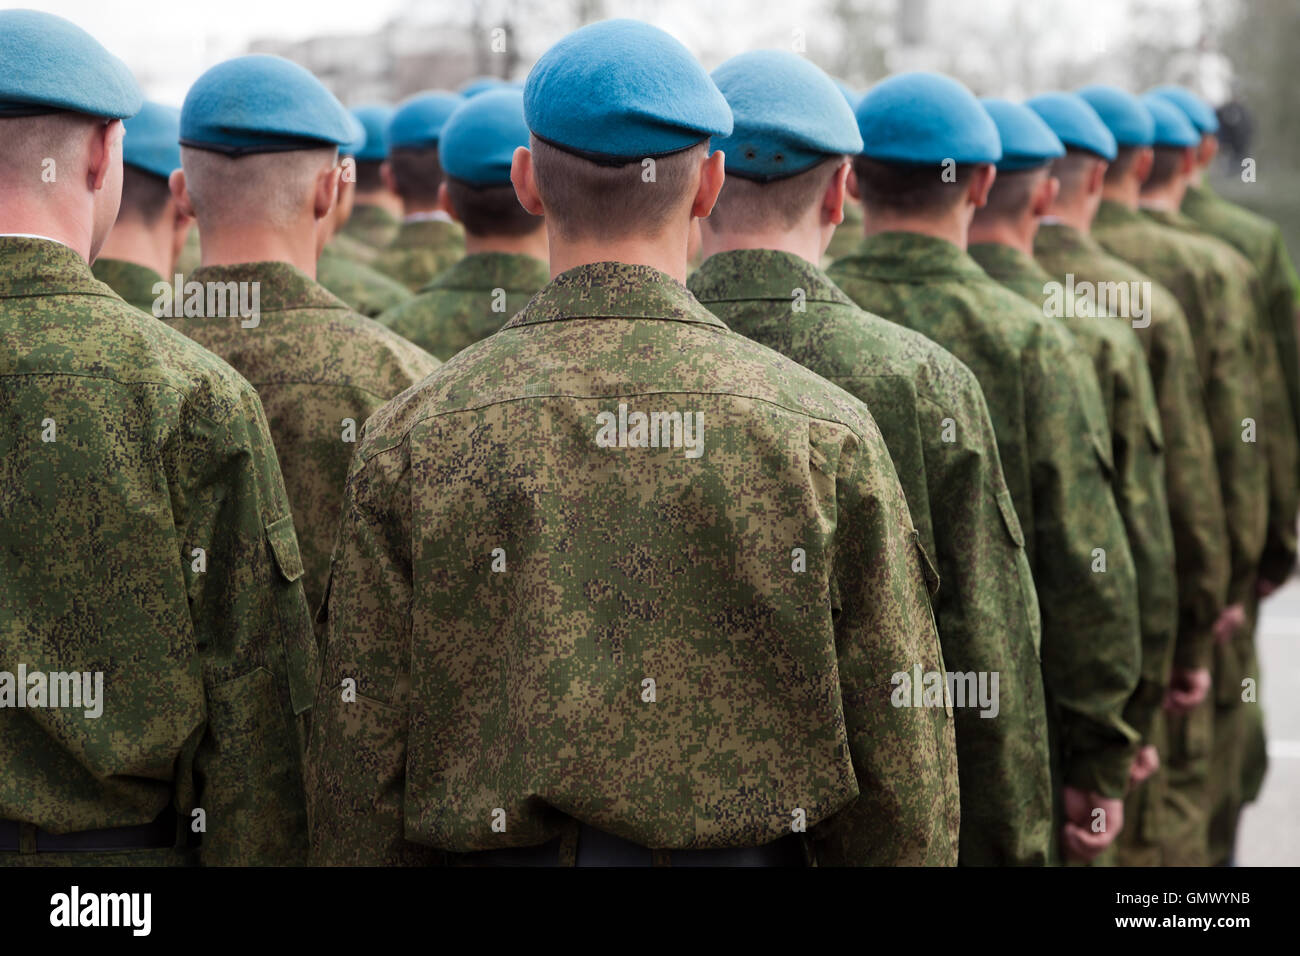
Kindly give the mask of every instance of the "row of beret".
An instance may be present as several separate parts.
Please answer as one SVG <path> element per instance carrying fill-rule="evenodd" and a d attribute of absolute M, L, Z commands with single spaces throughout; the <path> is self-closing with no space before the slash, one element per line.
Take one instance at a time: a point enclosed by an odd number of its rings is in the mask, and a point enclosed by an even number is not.
<path fill-rule="evenodd" d="M 890 76 L 859 97 L 803 58 L 786 51 L 754 51 L 729 59 L 710 76 L 678 40 L 643 22 L 618 19 L 592 24 L 565 36 L 537 61 L 521 93 L 515 85 L 484 76 L 466 83 L 460 93 L 434 90 L 411 97 L 395 108 L 363 107 L 351 113 L 307 70 L 283 58 L 249 54 L 208 69 L 192 86 L 179 114 L 151 103 L 142 112 L 140 92 L 126 67 L 81 29 L 53 15 L 21 10 L 0 12 L 0 54 L 19 67 L 0 77 L 0 116 L 66 109 L 104 117 L 130 117 L 126 161 L 159 175 L 179 158 L 168 141 L 234 155 L 334 145 L 364 161 L 381 160 L 391 149 L 439 147 L 448 174 L 478 185 L 508 181 L 509 157 L 532 136 L 597 162 L 613 164 L 673 153 L 710 139 L 733 174 L 764 181 L 794 174 L 830 155 L 863 153 L 881 161 L 906 164 L 997 163 L 1006 171 L 1046 162 L 1070 146 L 1113 159 L 1119 145 L 1191 146 L 1217 127 L 1212 109 L 1182 87 L 1160 87 L 1140 98 L 1105 85 L 1033 97 L 1023 108 L 1003 100 L 978 101 L 960 82 L 939 74 L 916 72 Z"/>

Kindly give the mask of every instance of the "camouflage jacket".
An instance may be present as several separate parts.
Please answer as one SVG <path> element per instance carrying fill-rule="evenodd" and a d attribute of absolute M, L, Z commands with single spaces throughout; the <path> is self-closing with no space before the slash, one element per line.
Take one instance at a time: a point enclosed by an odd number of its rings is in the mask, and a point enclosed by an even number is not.
<path fill-rule="evenodd" d="M 95 278 L 108 285 L 123 299 L 137 308 L 152 315 L 154 303 L 158 297 L 153 290 L 156 283 L 163 282 L 172 283 L 172 278 L 165 280 L 150 268 L 124 260 L 100 258 L 91 266 Z"/>
<path fill-rule="evenodd" d="M 342 257 L 368 265 L 374 262 L 381 250 L 341 230 L 330 238 L 323 250 L 332 252 Z"/>
<path fill-rule="evenodd" d="M 943 240 L 912 233 L 886 232 L 866 239 L 853 255 L 838 260 L 828 273 L 858 305 L 924 334 L 949 350 L 976 373 L 991 414 L 1005 475 L 1025 536 L 1042 616 L 1042 652 L 1046 692 L 1059 721 L 1061 768 L 1066 784 L 1110 796 L 1123 796 L 1138 736 L 1121 715 L 1139 680 L 1141 645 L 1135 574 L 1122 520 L 1110 487 L 1110 448 L 1101 444 L 1084 412 L 1077 385 L 1061 371 L 1070 368 L 1068 334 L 1015 294 L 996 283 L 961 249 Z"/>
<path fill-rule="evenodd" d="M 961 797 L 960 861 L 967 865 L 1045 864 L 1053 841 L 1050 765 L 1039 647 L 1039 611 L 1020 526 L 1004 480 L 992 426 L 978 381 L 959 360 L 925 337 L 860 309 L 818 269 L 796 256 L 779 251 L 747 250 L 715 254 L 687 282 L 699 301 L 735 331 L 784 354 L 861 399 L 870 410 L 887 444 L 923 545 L 937 563 L 941 584 L 935 599 L 935 615 L 946 666 L 954 674 L 999 674 L 1000 706 L 992 715 L 974 699 L 954 703 Z"/>
<path fill-rule="evenodd" d="M 116 297 L 72 250 L 47 240 L 0 236 L 0 500 L 5 544 L 0 549 L 0 672 L 103 674 L 96 717 L 88 707 L 0 708 L 0 816 L 60 833 L 146 824 L 172 806 L 188 826 L 197 807 L 207 819 L 198 859 L 212 864 L 283 864 L 305 862 L 306 820 L 301 776 L 302 728 L 319 672 L 292 518 L 261 404 L 249 384 L 220 359 Z M 188 855 L 181 850 L 11 855 L 4 863 L 184 862 Z"/>
<path fill-rule="evenodd" d="M 437 220 L 419 220 L 412 222 L 403 222 L 398 233 L 390 245 L 385 248 L 372 264 L 374 268 L 396 280 L 414 292 L 455 263 L 464 253 L 463 229 L 453 222 Z"/>
<path fill-rule="evenodd" d="M 356 312 L 372 318 L 409 300 L 412 296 L 404 285 L 364 263 L 345 255 L 333 241 L 325 246 L 317 265 L 317 282 L 343 301 Z"/>
<path fill-rule="evenodd" d="M 401 224 L 400 220 L 386 209 L 375 205 L 358 203 L 354 205 L 350 216 L 339 233 L 359 241 L 377 250 L 381 250 L 391 244 L 397 235 Z"/>
<path fill-rule="evenodd" d="M 333 541 L 338 524 L 348 464 L 366 419 L 387 400 L 427 375 L 439 362 L 376 323 L 349 310 L 345 304 L 291 265 L 276 261 L 200 268 L 188 280 L 209 284 L 258 283 L 261 314 L 257 325 L 245 328 L 239 316 L 210 315 L 167 319 L 170 324 L 229 362 L 254 385 L 266 410 L 297 527 L 305 572 L 305 589 L 313 609 L 318 608 L 324 592 Z"/>
<path fill-rule="evenodd" d="M 1105 249 L 1149 274 L 1176 295 L 1189 322 L 1206 399 L 1225 511 L 1230 556 L 1229 603 L 1246 603 L 1253 599 L 1257 571 L 1264 549 L 1268 524 L 1268 464 L 1263 443 L 1245 440 L 1248 419 L 1260 423 L 1261 437 L 1266 439 L 1270 430 L 1257 371 L 1259 346 L 1252 295 L 1228 269 L 1216 264 L 1214 254 L 1195 237 L 1113 201 L 1103 201 L 1094 221 L 1093 234 Z"/>
<path fill-rule="evenodd" d="M 464 348 L 496 332 L 549 281 L 548 264 L 531 256 L 491 252 L 466 256 L 422 288 L 417 296 L 380 316 L 380 322 L 444 361 Z"/>
<path fill-rule="evenodd" d="M 1143 300 L 1144 317 L 1119 315 L 1125 308 L 1111 308 L 1117 325 L 1132 329 L 1144 351 L 1159 413 L 1164 450 L 1166 495 L 1173 538 L 1177 578 L 1178 626 L 1174 662 L 1183 668 L 1208 667 L 1212 656 L 1214 622 L 1226 603 L 1229 568 L 1224 511 L 1205 400 L 1188 323 L 1176 299 L 1168 290 L 1131 265 L 1110 255 L 1090 236 L 1062 223 L 1043 223 L 1037 233 L 1034 250 L 1037 262 L 1055 279 L 1077 290 L 1080 283 L 1130 290 L 1133 283 L 1148 283 L 1149 294 Z M 1075 310 L 1084 320 L 1099 310 L 1088 308 L 1086 299 L 1075 299 Z M 1113 304 L 1128 301 L 1118 296 Z"/>
<path fill-rule="evenodd" d="M 1114 465 L 1112 488 L 1123 519 L 1137 575 L 1142 631 L 1142 675 L 1136 692 L 1125 710 L 1125 720 L 1148 741 L 1168 685 L 1177 631 L 1177 587 L 1173 539 L 1166 494 L 1162 435 L 1154 391 L 1141 347 L 1130 327 L 1107 317 L 1083 317 L 1071 311 L 1059 318 L 1078 346 L 1075 352 L 1088 366 L 1076 375 L 1085 397 L 1099 390 L 1095 400 L 1101 405 Z M 968 251 L 987 273 L 1046 313 L 1047 286 L 1057 281 L 1025 253 L 1001 243 L 973 244 Z"/>
<path fill-rule="evenodd" d="M 545 843 L 578 820 L 652 849 L 754 846 L 780 838 L 802 818 L 822 863 L 955 864 L 959 802 L 952 715 L 939 691 L 930 707 L 902 694 L 905 675 L 944 668 L 926 590 L 931 576 L 880 432 L 862 403 L 802 367 L 726 329 L 677 282 L 649 267 L 602 261 L 559 275 L 499 332 L 459 353 L 419 387 L 396 398 L 371 419 L 352 466 L 330 590 L 323 676 L 307 767 L 313 858 L 320 863 L 393 863 L 437 859 L 431 848 L 466 851 Z"/>
<path fill-rule="evenodd" d="M 846 196 L 843 205 L 843 221 L 837 226 L 823 258 L 823 267 L 838 258 L 852 253 L 862 238 L 864 217 L 862 207 L 859 202 Z"/>

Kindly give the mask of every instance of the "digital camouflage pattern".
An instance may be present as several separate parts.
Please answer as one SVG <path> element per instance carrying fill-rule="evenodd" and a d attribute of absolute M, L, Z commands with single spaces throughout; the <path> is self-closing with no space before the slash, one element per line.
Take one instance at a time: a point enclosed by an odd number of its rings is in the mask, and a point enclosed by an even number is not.
<path fill-rule="evenodd" d="M 462 228 L 456 223 L 445 220 L 423 219 L 403 222 L 393 242 L 384 249 L 372 264 L 374 268 L 396 280 L 413 292 L 417 292 L 428 282 L 449 268 L 464 255 L 464 238 Z"/>
<path fill-rule="evenodd" d="M 329 240 L 323 251 L 330 251 L 342 257 L 368 265 L 377 258 L 381 250 L 339 229 Z"/>
<path fill-rule="evenodd" d="M 444 361 L 464 348 L 496 332 L 550 280 L 548 264 L 529 255 L 488 252 L 466 256 L 423 287 L 418 295 L 380 315 L 379 322 Z"/>
<path fill-rule="evenodd" d="M 326 245 L 317 263 L 317 282 L 343 301 L 356 312 L 372 318 L 411 299 L 411 294 L 404 285 L 360 261 L 342 253 L 333 241 Z"/>
<path fill-rule="evenodd" d="M 1138 687 L 1124 711 L 1125 721 L 1140 734 L 1144 742 L 1151 742 L 1153 724 L 1168 688 L 1177 631 L 1177 590 L 1173 538 L 1166 495 L 1163 438 L 1152 384 L 1140 343 L 1129 326 L 1108 316 L 1084 317 L 1071 314 L 1057 319 L 1077 343 L 1071 358 L 1086 365 L 1075 372 L 1085 401 L 1099 405 L 1114 464 L 1112 487 L 1124 524 L 1137 575 L 1142 637 L 1142 669 Z M 1000 243 L 973 244 L 968 251 L 988 274 L 1041 310 L 1045 309 L 1048 283 L 1058 282 L 1025 252 Z"/>
<path fill-rule="evenodd" d="M 1139 680 L 1141 652 L 1135 574 L 1121 518 L 1110 488 L 1110 448 L 1098 443 L 1072 378 L 1061 373 L 1069 367 L 1069 336 L 1026 302 L 991 279 L 962 249 L 941 239 L 907 232 L 885 232 L 865 239 L 856 252 L 835 262 L 828 274 L 859 306 L 928 336 L 962 360 L 979 379 L 992 418 L 1004 472 L 1024 533 L 1042 616 L 1042 655 L 1050 718 L 1054 718 L 1064 784 L 1111 797 L 1123 796 L 1138 736 L 1121 715 Z M 1105 549 L 1105 572 L 1093 571 L 1097 548 Z"/>
<path fill-rule="evenodd" d="M 138 264 L 117 259 L 98 258 L 92 266 L 92 271 L 96 279 L 108 285 L 125 301 L 146 313 L 153 314 L 153 306 L 158 297 L 153 290 L 156 283 L 165 282 L 171 287 L 172 279 L 165 280 L 152 269 Z"/>
<path fill-rule="evenodd" d="M 253 384 L 266 411 L 297 528 L 305 571 L 304 586 L 313 611 L 318 608 L 324 593 L 334 535 L 338 525 L 348 464 L 366 419 L 387 400 L 436 369 L 438 361 L 373 321 L 351 311 L 345 304 L 293 266 L 279 262 L 259 262 L 229 266 L 201 267 L 188 278 L 198 283 L 260 283 L 260 321 L 255 327 L 244 328 L 238 315 L 167 319 L 168 323 L 226 360 Z"/>
<path fill-rule="evenodd" d="M 378 251 L 390 245 L 396 238 L 402 222 L 386 209 L 372 204 L 364 204 L 357 202 L 354 206 L 348 219 L 340 231 L 340 234 L 362 242 Z"/>
<path fill-rule="evenodd" d="M 952 714 L 947 706 L 893 706 L 894 673 L 944 668 L 926 592 L 934 583 L 881 435 L 863 404 L 802 367 L 726 329 L 677 282 L 647 266 L 598 262 L 559 275 L 497 334 L 470 347 L 372 417 L 353 463 L 331 581 L 324 668 L 307 769 L 313 857 L 317 863 L 399 863 L 438 859 L 432 848 L 463 851 L 541 844 L 575 819 L 650 848 L 757 846 L 791 833 L 794 810 L 803 809 L 820 863 L 955 864 L 958 850 L 959 800 Z M 599 413 L 618 415 L 620 408 L 703 415 L 703 453 L 690 458 L 683 447 L 601 447 Z M 343 680 L 355 680 L 355 702 L 343 700 Z"/>
<path fill-rule="evenodd" d="M 712 255 L 687 282 L 699 301 L 735 331 L 782 353 L 864 401 L 883 434 L 924 547 L 937 563 L 941 585 L 935 599 L 935 615 L 944 659 L 950 673 L 999 673 L 1000 708 L 995 717 L 983 716 L 973 702 L 954 707 L 961 797 L 960 862 L 965 865 L 1043 865 L 1053 841 L 1050 765 L 1039 646 L 1039 612 L 1020 527 L 1001 469 L 992 425 L 978 381 L 959 360 L 925 337 L 858 308 L 821 270 L 787 252 L 741 249 Z"/>
<path fill-rule="evenodd" d="M 206 811 L 206 829 L 196 859 L 209 864 L 291 864 L 306 860 L 306 820 L 300 768 L 302 728 L 319 672 L 292 518 L 261 404 L 250 385 L 217 357 L 119 299 L 72 250 L 48 240 L 0 236 L 0 505 L 7 543 L 0 550 L 0 670 L 103 672 L 103 713 L 89 720 L 82 709 L 0 709 L 0 816 L 60 833 L 148 824 L 170 806 L 188 823 L 193 807 Z M 178 849 L 99 853 L 3 853 L 0 864 L 184 863 L 193 855 Z"/>
<path fill-rule="evenodd" d="M 1176 298 L 1150 276 L 1105 251 L 1093 237 L 1071 226 L 1056 222 L 1040 224 L 1034 247 L 1036 261 L 1057 281 L 1125 284 L 1150 282 L 1149 324 L 1134 329 L 1131 318 L 1114 317 L 1115 324 L 1132 329 L 1145 354 L 1158 409 L 1164 449 L 1166 495 L 1173 538 L 1177 578 L 1178 628 L 1174 657 L 1175 665 L 1185 668 L 1209 667 L 1212 658 L 1213 624 L 1226 604 L 1229 565 L 1224 513 L 1208 413 L 1190 330 Z"/>

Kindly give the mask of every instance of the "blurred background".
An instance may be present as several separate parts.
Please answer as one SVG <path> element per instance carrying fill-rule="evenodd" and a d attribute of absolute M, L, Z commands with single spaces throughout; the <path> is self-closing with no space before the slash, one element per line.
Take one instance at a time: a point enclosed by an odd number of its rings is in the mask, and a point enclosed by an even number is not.
<path fill-rule="evenodd" d="M 1105 81 L 1138 93 L 1159 82 L 1190 85 L 1220 110 L 1222 154 L 1212 182 L 1222 194 L 1281 223 L 1294 259 L 1300 248 L 1300 125 L 1296 113 L 1296 50 L 1300 48 L 1300 0 L 905 0 L 366 0 L 356 3 L 244 0 L 197 3 L 179 0 L 26 0 L 80 24 L 130 65 L 149 97 L 179 106 L 192 81 L 210 65 L 235 55 L 257 51 L 285 56 L 314 71 L 348 105 L 398 100 L 422 89 L 458 87 L 469 78 L 486 75 L 522 80 L 539 55 L 563 35 L 589 21 L 628 16 L 655 24 L 681 39 L 710 70 L 735 53 L 762 47 L 794 49 L 860 92 L 892 71 L 936 69 L 961 79 L 978 94 L 1019 99 L 1043 91 Z M 1261 697 L 1269 727 L 1271 768 L 1263 795 L 1245 814 L 1237 862 L 1248 865 L 1296 864 L 1300 859 L 1300 701 L 1300 581 L 1293 582 L 1264 606 L 1259 638 L 1264 677 Z M 1254 160 L 1255 182 L 1242 181 L 1242 160 Z"/>

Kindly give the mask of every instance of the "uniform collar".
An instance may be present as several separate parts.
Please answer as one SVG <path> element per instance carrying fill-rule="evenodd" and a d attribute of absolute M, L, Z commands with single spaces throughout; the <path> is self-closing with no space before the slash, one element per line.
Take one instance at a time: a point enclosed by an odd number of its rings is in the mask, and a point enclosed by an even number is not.
<path fill-rule="evenodd" d="M 1035 239 L 1035 249 L 1054 250 L 1080 250 L 1095 251 L 1101 248 L 1092 236 L 1079 230 L 1075 227 L 1059 221 L 1051 223 L 1041 223 Z"/>
<path fill-rule="evenodd" d="M 726 325 L 702 306 L 686 287 L 671 277 L 649 266 L 607 261 L 578 266 L 557 276 L 536 295 L 504 328 L 509 328 L 554 321 L 589 318 L 617 318 L 652 319 L 703 324 L 725 329 Z"/>
<path fill-rule="evenodd" d="M 14 297 L 34 295 L 83 294 L 115 296 L 111 288 L 96 279 L 84 259 L 69 247 L 51 239 L 21 235 L 0 235 L 0 297 Z"/>
<path fill-rule="evenodd" d="M 381 226 L 394 227 L 400 224 L 400 220 L 388 210 L 380 206 L 371 204 L 359 204 L 354 206 L 348 222 L 360 226 Z"/>
<path fill-rule="evenodd" d="M 444 219 L 428 219 L 408 220 L 402 221 L 396 236 L 391 244 L 391 248 L 411 248 L 428 246 L 460 235 L 460 228 L 444 215 Z"/>
<path fill-rule="evenodd" d="M 968 251 L 970 255 L 984 270 L 990 276 L 998 280 L 1026 277 L 1041 278 L 1045 281 L 1051 281 L 1050 275 L 1033 259 L 1020 250 L 1001 243 L 981 243 L 971 245 Z"/>
<path fill-rule="evenodd" d="M 937 279 L 987 279 L 985 273 L 967 253 L 949 241 L 937 237 L 905 231 L 887 231 L 867 237 L 847 256 L 836 261 L 836 267 L 857 278 L 866 278 L 894 282 L 921 282 Z"/>
<path fill-rule="evenodd" d="M 425 285 L 420 292 L 436 289 L 477 291 L 500 288 L 510 291 L 533 293 L 549 282 L 549 271 L 546 263 L 531 256 L 516 253 L 484 252 L 467 255 Z"/>
<path fill-rule="evenodd" d="M 259 306 L 262 311 L 285 311 L 297 309 L 350 309 L 347 305 L 296 267 L 284 262 L 274 261 L 264 261 L 230 265 L 201 267 L 186 277 L 186 282 L 259 282 Z"/>
<path fill-rule="evenodd" d="M 803 291 L 805 301 L 818 301 L 853 306 L 852 300 L 840 290 L 822 270 L 799 256 L 780 250 L 742 249 L 717 253 L 706 260 L 690 277 L 690 288 L 701 302 L 776 300 L 790 302 L 795 288 Z"/>
<path fill-rule="evenodd" d="M 125 300 L 133 304 L 156 299 L 156 295 L 153 290 L 156 284 L 167 280 L 148 267 L 125 260 L 101 257 L 92 265 L 92 271 L 97 278 L 111 286 Z"/>
<path fill-rule="evenodd" d="M 1103 199 L 1099 206 L 1094 222 L 1094 226 L 1107 227 L 1142 222 L 1142 213 L 1116 201 Z"/>

